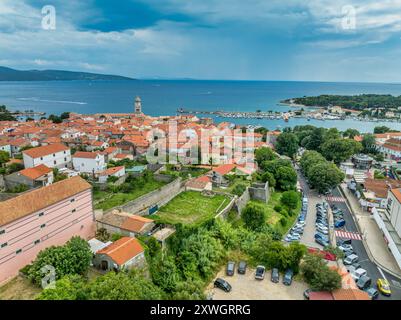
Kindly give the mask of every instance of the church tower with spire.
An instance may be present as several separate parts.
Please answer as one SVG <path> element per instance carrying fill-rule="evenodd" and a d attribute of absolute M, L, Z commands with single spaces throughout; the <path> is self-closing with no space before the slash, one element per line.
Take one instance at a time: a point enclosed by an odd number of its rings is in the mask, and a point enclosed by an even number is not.
<path fill-rule="evenodd" d="M 135 99 L 134 109 L 134 113 L 138 115 L 142 114 L 142 106 L 141 99 L 138 95 Z"/>

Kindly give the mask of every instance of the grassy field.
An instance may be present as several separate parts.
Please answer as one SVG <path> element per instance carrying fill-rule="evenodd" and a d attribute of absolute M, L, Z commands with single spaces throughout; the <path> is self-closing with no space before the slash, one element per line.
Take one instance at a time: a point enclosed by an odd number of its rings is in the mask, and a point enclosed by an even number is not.
<path fill-rule="evenodd" d="M 41 288 L 35 286 L 28 280 L 20 276 L 18 276 L 13 279 L 0 288 L 0 300 L 34 300 L 39 293 L 41 292 Z"/>
<path fill-rule="evenodd" d="M 193 191 L 187 191 L 180 194 L 167 204 L 166 206 L 162 207 L 156 215 L 152 216 L 154 219 L 164 223 L 175 224 L 179 223 L 188 224 L 196 224 L 201 223 L 213 217 L 221 210 L 228 205 L 230 201 L 229 197 L 222 195 L 216 195 L 212 197 L 204 196 L 199 192 Z"/>
<path fill-rule="evenodd" d="M 128 202 L 136 199 L 148 193 L 163 187 L 167 183 L 153 180 L 153 181 L 148 182 L 141 188 L 136 189 L 129 193 L 113 193 L 106 191 L 94 191 L 94 201 L 96 202 L 104 198 L 104 200 L 99 202 L 95 205 L 95 209 L 99 209 L 108 210 L 114 207 L 122 205 Z"/>

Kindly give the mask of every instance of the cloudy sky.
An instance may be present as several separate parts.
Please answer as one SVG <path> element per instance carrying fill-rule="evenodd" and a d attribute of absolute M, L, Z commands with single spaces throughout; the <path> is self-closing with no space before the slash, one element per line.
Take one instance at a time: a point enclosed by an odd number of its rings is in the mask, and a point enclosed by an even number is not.
<path fill-rule="evenodd" d="M 118 74 L 140 78 L 187 78 L 210 79 L 345 81 L 401 82 L 401 0 L 308 0 L 115 0 L 0 0 L 0 65 L 23 69 L 61 69 Z M 42 8 L 46 5 L 53 5 L 56 10 L 56 30 L 46 30 L 42 29 Z"/>

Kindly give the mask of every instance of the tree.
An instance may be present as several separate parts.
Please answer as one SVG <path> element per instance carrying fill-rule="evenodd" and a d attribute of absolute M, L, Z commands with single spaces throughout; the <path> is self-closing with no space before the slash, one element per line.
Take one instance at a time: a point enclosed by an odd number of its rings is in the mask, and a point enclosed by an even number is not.
<path fill-rule="evenodd" d="M 172 256 L 167 256 L 163 257 L 160 253 L 157 257 L 153 258 L 151 263 L 150 270 L 152 277 L 153 282 L 160 288 L 166 292 L 170 293 L 175 291 L 177 284 L 181 281 L 180 275 L 177 269 L 176 264 Z"/>
<path fill-rule="evenodd" d="M 347 130 L 343 132 L 343 137 L 347 137 L 351 139 L 352 139 L 356 136 L 359 136 L 360 134 L 360 132 L 358 130 L 350 128 L 347 129 Z"/>
<path fill-rule="evenodd" d="M 59 124 L 63 122 L 63 120 L 58 116 L 51 114 L 48 118 L 49 121 L 51 121 L 56 124 Z"/>
<path fill-rule="evenodd" d="M 297 136 L 293 133 L 283 133 L 278 136 L 275 146 L 277 151 L 277 152 L 283 155 L 285 155 L 291 158 L 293 158 L 296 154 L 298 150 L 298 140 Z"/>
<path fill-rule="evenodd" d="M 294 191 L 287 191 L 283 193 L 280 200 L 283 205 L 290 209 L 294 209 L 293 210 L 297 208 L 300 201 L 300 197 L 298 192 Z"/>
<path fill-rule="evenodd" d="M 310 136 L 307 137 L 307 141 L 302 142 L 305 148 L 309 150 L 321 151 L 320 150 L 321 145 L 324 143 L 324 138 L 326 130 L 327 129 L 321 128 L 315 128 L 312 132 Z"/>
<path fill-rule="evenodd" d="M 103 276 L 99 277 L 89 285 L 89 295 L 91 300 L 159 300 L 163 299 L 164 295 L 161 289 L 156 286 L 148 279 L 147 279 L 137 271 L 133 270 L 128 273 L 124 272 L 117 273 L 110 272 Z"/>
<path fill-rule="evenodd" d="M 85 282 L 81 276 L 75 275 L 70 275 L 63 278 L 57 281 L 54 288 L 47 288 L 43 290 L 37 298 L 37 300 L 87 300 L 89 297 L 87 287 Z"/>
<path fill-rule="evenodd" d="M 317 291 L 333 291 L 341 287 L 341 277 L 336 270 L 333 270 L 328 267 L 326 263 L 321 256 L 313 254 L 307 254 L 301 266 L 301 272 L 306 281 L 310 286 L 312 290 Z"/>
<path fill-rule="evenodd" d="M 295 188 L 297 180 L 297 174 L 295 170 L 291 167 L 280 167 L 278 170 L 277 175 L 275 176 L 278 188 L 282 190 L 291 190 Z"/>
<path fill-rule="evenodd" d="M 372 134 L 365 134 L 363 137 L 362 142 L 363 150 L 362 152 L 366 154 L 377 154 L 378 152 L 377 148 L 376 147 L 376 139 L 374 135 Z"/>
<path fill-rule="evenodd" d="M 89 268 L 92 257 L 92 253 L 88 244 L 84 239 L 78 237 L 74 237 L 63 246 L 54 246 L 47 248 L 39 253 L 37 257 L 28 271 L 28 278 L 39 286 L 44 275 L 41 269 L 46 266 L 50 266 L 55 267 L 56 279 L 60 279 L 68 275 L 75 275 L 73 274 L 81 275 L 85 273 Z"/>
<path fill-rule="evenodd" d="M 363 148 L 361 143 L 351 139 L 338 139 L 333 139 L 326 142 L 322 145 L 322 153 L 325 158 L 330 161 L 334 161 L 337 165 L 338 164 L 345 161 L 355 154 L 361 152 Z"/>
<path fill-rule="evenodd" d="M 70 115 L 70 112 L 63 112 L 60 116 L 60 117 L 62 120 L 67 119 L 69 119 Z"/>
<path fill-rule="evenodd" d="M 278 159 L 271 161 L 263 162 L 263 170 L 269 172 L 273 174 L 276 180 L 277 180 L 277 176 L 279 168 L 283 167 L 287 167 L 292 168 L 292 166 L 291 161 L 282 159 Z"/>
<path fill-rule="evenodd" d="M 267 216 L 266 210 L 262 204 L 255 202 L 249 202 L 243 210 L 241 216 L 247 228 L 251 230 L 256 231 L 261 230 L 261 229 L 266 222 Z"/>
<path fill-rule="evenodd" d="M 0 108 L 0 121 L 16 121 L 17 119 L 8 111 L 6 106 L 5 105 L 1 105 Z"/>
<path fill-rule="evenodd" d="M 391 129 L 389 127 L 385 126 L 376 126 L 374 129 L 374 134 L 381 134 L 389 132 L 391 132 Z"/>
<path fill-rule="evenodd" d="M 10 158 L 9 155 L 9 153 L 5 151 L 0 151 L 0 166 L 8 162 Z"/>
<path fill-rule="evenodd" d="M 268 182 L 268 184 L 270 188 L 274 188 L 276 186 L 276 182 L 275 178 L 273 174 L 269 172 L 266 172 L 262 174 L 260 178 L 262 182 Z"/>
<path fill-rule="evenodd" d="M 315 188 L 321 193 L 327 192 L 327 191 L 336 187 L 342 182 L 345 177 L 344 173 L 339 169 L 333 163 L 325 162 L 320 162 L 310 168 L 308 172 L 308 178 L 311 185 Z"/>
<path fill-rule="evenodd" d="M 255 150 L 255 160 L 260 166 L 262 162 L 266 161 L 270 161 L 276 159 L 277 157 L 271 148 L 266 147 L 262 147 Z"/>

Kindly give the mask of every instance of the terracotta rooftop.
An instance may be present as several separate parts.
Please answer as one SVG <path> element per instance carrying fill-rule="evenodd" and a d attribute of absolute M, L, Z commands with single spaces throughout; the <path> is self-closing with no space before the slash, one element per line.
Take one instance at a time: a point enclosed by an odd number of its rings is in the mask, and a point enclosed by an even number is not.
<path fill-rule="evenodd" d="M 25 151 L 22 152 L 32 158 L 37 158 L 56 153 L 68 150 L 70 149 L 66 146 L 62 144 L 56 143 L 57 144 L 52 144 L 50 145 L 33 148 Z"/>
<path fill-rule="evenodd" d="M 19 175 L 20 174 L 33 180 L 37 179 L 51 172 L 53 170 L 45 165 L 40 165 L 33 168 L 30 168 L 19 171 Z"/>
<path fill-rule="evenodd" d="M 401 202 L 401 189 L 392 189 L 391 191 L 394 195 L 400 204 Z"/>
<path fill-rule="evenodd" d="M 94 152 L 86 152 L 78 151 L 80 152 L 76 152 L 73 156 L 73 158 L 81 158 L 92 159 L 96 159 L 96 158 L 98 155 L 98 153 Z"/>
<path fill-rule="evenodd" d="M 235 168 L 236 168 L 236 165 L 234 164 L 226 164 L 217 167 L 213 169 L 213 171 L 222 175 L 228 174 L 230 172 Z"/>
<path fill-rule="evenodd" d="M 99 173 L 100 176 L 109 176 L 114 174 L 123 169 L 124 169 L 124 166 L 119 166 L 117 167 L 113 167 L 108 169 L 104 171 Z"/>
<path fill-rule="evenodd" d="M 371 299 L 368 294 L 364 291 L 357 289 L 338 289 L 332 292 L 332 293 L 334 300 L 371 300 Z"/>
<path fill-rule="evenodd" d="M 364 186 L 366 190 L 374 192 L 377 197 L 382 198 L 387 198 L 388 192 L 390 189 L 399 188 L 401 187 L 401 181 L 399 181 L 392 179 L 387 179 L 383 180 L 379 179 L 373 179 L 367 178 L 366 180 L 365 178 Z"/>
<path fill-rule="evenodd" d="M 150 223 L 154 223 L 154 221 L 150 219 L 143 217 L 135 215 L 132 215 L 127 217 L 125 221 L 122 223 L 121 228 L 125 229 L 126 230 L 138 233 L 140 233 L 146 225 Z"/>
<path fill-rule="evenodd" d="M 21 195 L 17 197 L 1 202 L 0 203 L 0 226 L 7 224 L 18 219 L 39 211 L 52 205 L 86 190 L 91 189 L 91 185 L 79 176 L 77 176 L 69 179 L 58 182 L 46 187 L 41 188 Z"/>
<path fill-rule="evenodd" d="M 112 244 L 101 250 L 96 253 L 99 254 L 103 254 L 108 256 L 115 262 L 119 265 L 122 265 L 144 251 L 143 247 L 136 238 L 123 237 Z"/>

